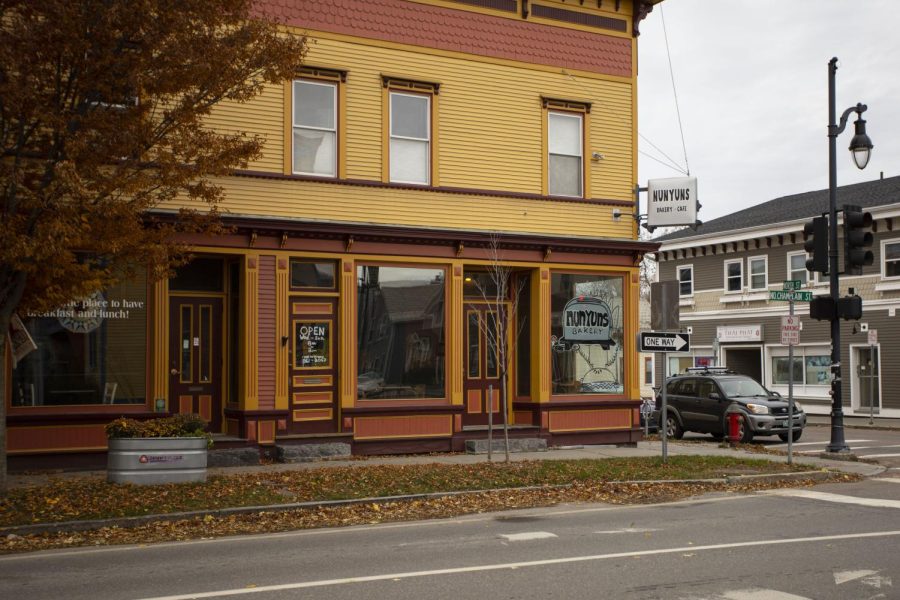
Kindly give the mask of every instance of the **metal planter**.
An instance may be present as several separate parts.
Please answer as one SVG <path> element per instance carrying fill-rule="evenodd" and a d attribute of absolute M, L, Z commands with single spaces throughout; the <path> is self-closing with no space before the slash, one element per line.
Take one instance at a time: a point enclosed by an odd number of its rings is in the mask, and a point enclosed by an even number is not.
<path fill-rule="evenodd" d="M 207 475 L 207 439 L 200 437 L 186 437 L 182 438 L 117 438 L 108 440 L 108 481 L 115 483 L 131 483 L 141 485 L 193 482 L 205 482 Z"/>

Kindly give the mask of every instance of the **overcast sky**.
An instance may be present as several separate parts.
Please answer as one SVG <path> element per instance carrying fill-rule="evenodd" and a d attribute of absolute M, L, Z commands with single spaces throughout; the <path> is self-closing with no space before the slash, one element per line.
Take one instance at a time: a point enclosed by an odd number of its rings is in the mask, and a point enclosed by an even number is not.
<path fill-rule="evenodd" d="M 875 149 L 867 169 L 857 170 L 847 149 L 853 134 L 853 117 L 837 140 L 838 186 L 900 174 L 900 0 L 665 0 L 641 23 L 638 50 L 639 133 L 683 167 L 685 162 L 669 70 L 663 26 L 664 17 L 690 172 L 698 178 L 698 193 L 702 208 L 698 218 L 705 221 L 785 195 L 828 188 L 828 109 L 827 64 L 834 55 L 839 58 L 836 90 L 838 119 L 843 110 L 860 102 L 869 105 L 864 117 Z M 680 176 L 679 172 L 639 154 L 639 181 L 644 187 L 648 179 Z M 644 138 L 639 139 L 639 150 L 665 160 Z M 642 194 L 642 212 L 646 212 L 646 196 Z"/>

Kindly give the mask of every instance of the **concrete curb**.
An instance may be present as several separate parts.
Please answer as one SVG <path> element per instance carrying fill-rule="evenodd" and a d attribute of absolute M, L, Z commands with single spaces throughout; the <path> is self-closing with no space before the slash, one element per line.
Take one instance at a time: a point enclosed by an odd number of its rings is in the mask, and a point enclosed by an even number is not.
<path fill-rule="evenodd" d="M 516 492 L 572 488 L 572 483 L 548 486 L 533 486 L 444 492 L 326 501 L 317 501 L 182 512 L 107 519 L 72 521 L 6 527 L 0 528 L 0 537 L 66 532 L 86 531 L 112 527 L 121 528 L 134 528 L 145 524 L 157 522 L 168 522 L 212 516 L 216 517 L 267 512 L 283 512 L 368 504 L 384 504 L 417 500 L 437 499 L 494 492 Z M 805 480 L 824 481 L 841 470 L 817 470 L 789 473 L 728 476 L 714 479 L 609 481 L 604 483 L 611 485 L 698 484 L 716 484 L 729 485 L 757 481 L 790 481 Z"/>

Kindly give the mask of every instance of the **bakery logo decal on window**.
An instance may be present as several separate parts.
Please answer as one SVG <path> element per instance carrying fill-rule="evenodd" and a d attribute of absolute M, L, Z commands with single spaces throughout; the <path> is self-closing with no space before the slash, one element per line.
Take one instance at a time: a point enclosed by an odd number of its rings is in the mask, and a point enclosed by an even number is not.
<path fill-rule="evenodd" d="M 304 321 L 295 322 L 295 338 L 297 353 L 296 367 L 317 367 L 324 368 L 330 365 L 329 331 L 331 323 L 327 321 L 318 321 L 314 322 Z"/>
<path fill-rule="evenodd" d="M 27 317 L 57 318 L 62 326 L 69 331 L 75 333 L 90 333 L 99 327 L 105 319 L 130 319 L 132 310 L 144 310 L 144 300 L 111 299 L 107 300 L 102 293 L 98 291 L 89 296 L 72 301 L 60 308 L 44 313 L 29 313 Z"/>
<path fill-rule="evenodd" d="M 600 299 L 591 297 L 580 296 L 569 301 L 565 306 L 563 312 L 563 337 L 560 341 L 568 345 L 577 343 L 598 344 L 607 349 L 616 343 L 610 338 L 610 328 L 612 321 L 612 316 L 610 308 L 607 303 Z"/>

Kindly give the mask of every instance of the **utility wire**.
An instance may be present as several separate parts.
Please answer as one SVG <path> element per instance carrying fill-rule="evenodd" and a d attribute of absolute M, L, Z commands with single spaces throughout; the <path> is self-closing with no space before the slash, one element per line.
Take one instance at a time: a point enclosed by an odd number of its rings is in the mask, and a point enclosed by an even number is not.
<path fill-rule="evenodd" d="M 690 175 L 689 165 L 687 156 L 686 147 L 681 118 L 672 64 L 664 16 L 664 11 L 662 6 L 659 6 L 662 23 L 665 43 L 666 47 L 673 93 L 678 121 L 682 142 L 686 170 L 686 174 Z"/>
<path fill-rule="evenodd" d="M 670 161 L 670 165 L 676 170 L 680 172 L 685 173 L 685 168 L 681 166 L 673 159 L 662 150 L 654 144 L 644 135 L 639 133 L 639 136 L 664 157 Z M 648 153 L 647 156 L 651 156 Z"/>
<path fill-rule="evenodd" d="M 659 159 L 644 151 L 639 150 L 639 153 L 645 156 L 650 159 L 679 172 L 680 173 L 687 175 L 683 168 L 679 166 L 665 162 Z"/>

